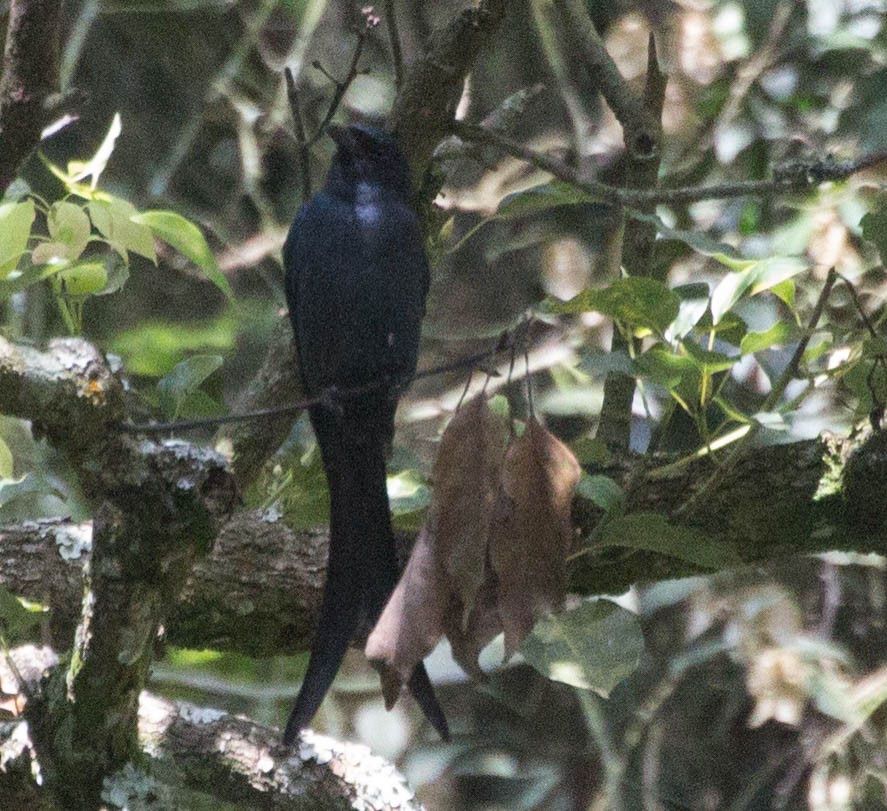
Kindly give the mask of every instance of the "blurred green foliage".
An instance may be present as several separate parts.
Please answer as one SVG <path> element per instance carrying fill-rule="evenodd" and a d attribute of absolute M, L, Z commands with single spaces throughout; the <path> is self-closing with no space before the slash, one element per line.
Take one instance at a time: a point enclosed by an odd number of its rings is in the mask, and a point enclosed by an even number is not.
<path fill-rule="evenodd" d="M 623 516 L 624 494 L 614 480 L 593 471 L 610 457 L 594 436 L 606 372 L 632 375 L 640 385 L 631 438 L 633 451 L 669 450 L 682 460 L 741 441 L 755 428 L 756 441 L 786 442 L 827 430 L 842 432 L 887 403 L 884 338 L 887 226 L 883 167 L 802 195 L 662 204 L 653 216 L 627 211 L 657 229 L 648 275 L 629 279 L 619 269 L 620 212 L 534 168 L 485 147 L 440 156 L 433 170 L 445 180 L 429 241 L 434 273 L 421 367 L 482 350 L 532 310 L 526 359 L 486 383 L 498 410 L 520 420 L 527 412 L 524 366 L 533 368 L 534 403 L 590 470 L 580 482 L 579 497 L 606 513 L 600 540 L 616 555 L 653 546 L 708 570 L 734 562 L 717 540 L 671 527 L 659 515 Z M 223 412 L 253 378 L 283 304 L 279 255 L 286 228 L 299 206 L 301 183 L 280 70 L 288 64 L 297 76 L 309 131 L 321 120 L 334 89 L 327 75 L 344 76 L 353 48 L 360 5 L 312 0 L 85 2 L 67 8 L 61 89 L 85 91 L 79 118 L 48 129 L 40 151 L 0 202 L 0 308 L 4 336 L 38 344 L 57 334 L 84 334 L 116 358 L 141 418 L 186 418 Z M 626 76 L 640 76 L 651 29 L 670 78 L 663 125 L 662 186 L 710 184 L 768 177 L 774 167 L 856 157 L 886 148 L 886 36 L 882 2 L 718 0 L 707 5 L 591 1 L 584 4 Z M 545 88 L 508 134 L 607 182 L 621 184 L 620 133 L 577 60 L 543 26 L 545 2 L 518 3 L 470 76 L 463 104 L 466 120 L 479 122 L 514 92 L 543 81 Z M 771 627 L 780 618 L 800 635 L 790 603 L 755 588 L 735 598 L 701 596 L 685 585 L 659 584 L 661 604 L 728 627 L 670 663 L 674 678 L 701 664 L 714 667 L 709 684 L 719 684 L 718 655 L 751 669 L 785 641 Z M 615 680 L 635 667 L 637 620 L 590 602 L 541 629 L 526 657 L 547 674 L 604 672 L 584 681 L 621 699 Z M 461 375 L 418 380 L 402 410 L 389 490 L 398 527 L 414 530 L 423 522 L 435 443 L 465 384 Z M 5 522 L 52 515 L 88 518 L 76 480 L 50 448 L 34 442 L 21 422 L 0 418 L 0 518 Z M 245 495 L 245 502 L 302 529 L 327 522 L 328 502 L 320 459 L 304 419 Z M 833 649 L 819 647 L 786 643 L 787 663 L 803 676 L 787 704 L 811 699 L 821 710 L 836 690 L 850 696 L 841 714 L 861 764 L 862 720 L 871 717 L 859 679 Z M 458 767 L 503 768 L 489 752 L 516 751 L 508 780 L 518 783 L 547 757 L 562 770 L 567 759 L 550 745 L 536 728 L 484 723 Z M 384 24 L 369 36 L 358 74 L 338 118 L 382 122 L 396 91 Z M 200 670 L 262 685 L 294 676 L 294 663 L 257 663 L 226 655 L 172 651 L 164 668 L 169 681 Z M 463 2 L 395 2 L 407 61 L 418 59 L 430 29 L 459 11 Z M 832 266 L 854 285 L 836 284 L 813 336 L 807 334 L 810 314 Z M 542 806 L 570 782 L 539 766 L 544 790 L 522 788 Z M 802 338 L 810 338 L 796 371 L 774 404 L 768 398 Z M 309 172 L 315 189 L 325 173 L 331 146 L 322 139 L 311 150 Z M 607 353 L 613 328 L 633 340 L 625 352 Z M 766 808 L 750 788 L 731 807 Z M 582 707 L 593 729 L 598 705 L 584 695 Z M 257 713 L 272 722 L 281 718 L 273 699 Z M 754 706 L 772 709 L 760 687 Z M 871 704 L 880 706 L 884 693 L 875 685 Z M 601 650 L 614 637 L 623 650 Z"/>

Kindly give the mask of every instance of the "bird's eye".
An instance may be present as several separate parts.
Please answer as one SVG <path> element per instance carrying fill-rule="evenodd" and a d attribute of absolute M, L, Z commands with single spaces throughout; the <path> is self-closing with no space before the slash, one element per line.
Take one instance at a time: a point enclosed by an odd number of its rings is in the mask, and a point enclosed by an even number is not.
<path fill-rule="evenodd" d="M 355 140 L 361 149 L 367 152 L 376 152 L 378 146 L 375 140 L 371 136 L 359 129 L 354 129 L 354 136 Z"/>

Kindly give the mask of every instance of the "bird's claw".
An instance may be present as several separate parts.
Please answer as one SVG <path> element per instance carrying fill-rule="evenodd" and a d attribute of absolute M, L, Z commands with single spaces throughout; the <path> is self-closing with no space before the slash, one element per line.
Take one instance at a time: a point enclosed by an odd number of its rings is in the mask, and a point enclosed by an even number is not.
<path fill-rule="evenodd" d="M 343 413 L 340 397 L 340 391 L 338 385 L 331 385 L 323 390 L 320 397 L 322 406 L 330 411 L 338 415 Z"/>

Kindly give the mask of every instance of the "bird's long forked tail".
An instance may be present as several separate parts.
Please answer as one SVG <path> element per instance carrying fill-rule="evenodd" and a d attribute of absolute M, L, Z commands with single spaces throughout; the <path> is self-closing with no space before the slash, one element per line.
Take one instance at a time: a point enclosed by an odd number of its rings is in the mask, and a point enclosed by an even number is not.
<path fill-rule="evenodd" d="M 398 572 L 387 493 L 384 448 L 376 445 L 352 445 L 346 448 L 338 441 L 335 448 L 324 442 L 324 459 L 330 491 L 330 547 L 327 574 L 319 617 L 306 673 L 283 736 L 283 744 L 291 745 L 316 712 L 333 681 L 358 626 L 364 618 L 375 623 L 396 583 Z M 421 661 L 413 671 L 408 687 L 428 720 L 444 740 L 449 740 L 448 725 L 424 666 Z"/>

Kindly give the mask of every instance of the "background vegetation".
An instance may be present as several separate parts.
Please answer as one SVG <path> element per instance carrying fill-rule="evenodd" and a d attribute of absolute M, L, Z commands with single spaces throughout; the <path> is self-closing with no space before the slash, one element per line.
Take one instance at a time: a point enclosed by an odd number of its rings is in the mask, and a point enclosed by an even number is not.
<path fill-rule="evenodd" d="M 356 737 L 399 765 L 430 808 L 875 808 L 887 805 L 884 759 L 884 558 L 860 553 L 884 551 L 883 456 L 879 440 L 887 383 L 883 330 L 887 236 L 887 68 L 884 0 L 606 3 L 513 1 L 464 81 L 455 116 L 463 125 L 435 151 L 424 185 L 433 279 L 419 368 L 429 368 L 494 348 L 506 330 L 515 348 L 486 362 L 498 375 L 474 374 L 470 391 L 485 389 L 496 412 L 522 424 L 531 406 L 584 466 L 573 514 L 579 530 L 570 558 L 571 610 L 541 624 L 505 669 L 496 642 L 482 657 L 490 683 L 472 686 L 441 645 L 430 661 L 456 734 L 452 745 L 438 743 L 406 700 L 386 715 L 375 675 L 356 652 L 315 723 L 336 737 Z M 321 136 L 302 159 L 282 70 L 292 70 L 308 134 L 315 133 L 362 43 L 335 119 L 385 123 L 399 94 L 387 25 L 393 8 L 407 69 L 428 49 L 431 31 L 456 19 L 466 2 L 379 3 L 375 28 L 358 4 L 312 0 L 129 2 L 85 0 L 62 5 L 59 86 L 49 127 L 0 204 L 0 305 L 5 339 L 39 348 L 52 336 L 79 334 L 96 344 L 126 381 L 126 417 L 136 423 L 221 415 L 257 404 L 250 387 L 279 337 L 284 307 L 279 249 L 306 187 L 321 184 L 333 145 Z M 173 640 L 154 663 L 150 690 L 280 725 L 295 694 L 306 656 L 270 656 L 257 642 L 193 649 Z M 92 497 L 69 459 L 17 417 L 0 419 L 0 524 L 93 517 Z M 467 385 L 465 368 L 415 381 L 402 406 L 389 486 L 398 526 L 408 536 L 422 526 L 430 500 L 435 448 Z M 325 525 L 324 482 L 307 421 L 298 418 L 275 456 L 259 468 L 240 468 L 243 505 L 301 532 Z M 639 103 L 615 116 L 605 67 L 593 61 L 596 31 Z M 239 436 L 200 427 L 183 436 L 229 452 Z M 651 33 L 666 85 L 658 85 L 647 45 Z M 611 187 L 638 189 L 638 197 L 613 199 Z M 638 121 L 653 143 L 629 140 Z M 625 593 L 618 604 L 587 597 Z"/>

